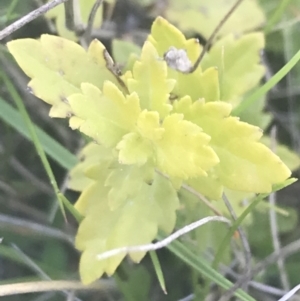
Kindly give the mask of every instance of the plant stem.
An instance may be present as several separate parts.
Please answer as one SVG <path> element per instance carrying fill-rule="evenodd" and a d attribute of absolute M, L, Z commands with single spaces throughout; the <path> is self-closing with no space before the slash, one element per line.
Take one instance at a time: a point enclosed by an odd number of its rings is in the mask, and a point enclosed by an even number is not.
<path fill-rule="evenodd" d="M 1 31 L 0 32 L 0 40 L 1 40 L 22 27 L 26 24 L 30 22 L 60 4 L 63 3 L 67 2 L 69 0 L 54 0 L 50 2 L 49 2 L 24 16 L 10 25 L 5 28 Z"/>

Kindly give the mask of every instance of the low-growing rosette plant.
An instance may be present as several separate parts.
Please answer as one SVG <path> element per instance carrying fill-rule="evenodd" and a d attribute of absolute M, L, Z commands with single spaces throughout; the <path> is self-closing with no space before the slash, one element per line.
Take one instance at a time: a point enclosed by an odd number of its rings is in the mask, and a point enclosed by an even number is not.
<path fill-rule="evenodd" d="M 142 48 L 140 56 L 136 58 L 123 74 L 118 69 L 102 43 L 97 40 L 92 41 L 87 50 L 73 42 L 57 36 L 42 35 L 40 39 L 20 39 L 8 43 L 9 50 L 25 73 L 30 77 L 29 87 L 35 95 L 51 105 L 50 117 L 68 118 L 71 129 L 78 129 L 92 140 L 80 153 L 81 162 L 71 170 L 69 188 L 82 192 L 75 206 L 83 217 L 76 236 L 76 246 L 82 253 L 80 263 L 80 275 L 84 283 L 90 283 L 105 274 L 112 275 L 127 253 L 123 253 L 103 260 L 98 260 L 97 255 L 115 248 L 145 244 L 155 239 L 159 230 L 167 234 L 172 232 L 176 223 L 176 212 L 184 201 L 177 193 L 184 183 L 211 200 L 221 200 L 224 190 L 256 194 L 272 192 L 272 187 L 286 181 L 291 175 L 289 168 L 264 144 L 260 142 L 263 132 L 259 127 L 240 121 L 238 117 L 231 115 L 232 108 L 242 100 L 243 95 L 258 84 L 265 72 L 264 66 L 260 64 L 259 52 L 264 46 L 264 35 L 258 32 L 245 34 L 237 38 L 230 34 L 219 39 L 211 48 L 194 72 L 181 72 L 168 65 L 165 58 L 170 49 L 184 50 L 190 63 L 194 65 L 203 48 L 196 39 L 186 39 L 182 33 L 163 18 L 157 17 L 152 26 L 151 33 Z M 131 259 L 137 263 L 145 256 L 145 252 L 128 252 Z"/>

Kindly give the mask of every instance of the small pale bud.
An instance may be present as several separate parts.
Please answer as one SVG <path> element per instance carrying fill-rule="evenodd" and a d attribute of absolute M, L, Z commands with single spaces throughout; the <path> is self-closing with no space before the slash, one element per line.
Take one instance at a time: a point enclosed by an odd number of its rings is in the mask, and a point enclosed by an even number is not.
<path fill-rule="evenodd" d="M 192 64 L 187 55 L 187 53 L 185 49 L 177 49 L 177 48 L 173 46 L 169 48 L 169 49 L 164 55 L 164 59 L 167 63 L 169 67 L 176 70 L 184 73 L 188 73 L 191 69 L 192 68 Z"/>

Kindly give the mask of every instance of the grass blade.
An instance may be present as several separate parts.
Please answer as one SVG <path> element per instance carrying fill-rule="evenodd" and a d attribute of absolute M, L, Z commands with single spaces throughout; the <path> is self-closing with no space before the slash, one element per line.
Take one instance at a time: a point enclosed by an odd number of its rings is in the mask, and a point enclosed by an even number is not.
<path fill-rule="evenodd" d="M 167 294 L 165 282 L 163 274 L 159 260 L 157 255 L 155 251 L 151 251 L 149 252 L 155 271 L 155 272 L 161 287 L 164 293 Z"/>
<path fill-rule="evenodd" d="M 45 152 L 62 167 L 68 170 L 75 166 L 78 161 L 76 157 L 70 152 L 50 136 L 37 126 L 34 126 L 38 138 Z M 32 141 L 29 131 L 24 122 L 19 112 L 0 97 L 0 117 L 5 123 L 9 125 L 17 131 L 23 136 L 29 140 Z"/>
<path fill-rule="evenodd" d="M 231 239 L 235 232 L 247 215 L 251 213 L 251 212 L 262 200 L 268 196 L 270 195 L 266 193 L 257 196 L 238 218 L 237 218 L 221 243 L 216 254 L 215 259 L 213 263 L 213 267 L 216 268 L 220 262 L 223 254 L 223 251 L 227 245 L 229 245 Z M 275 192 L 284 188 L 285 187 L 290 185 L 296 181 L 298 180 L 294 178 L 291 178 L 280 184 L 276 185 L 274 185 L 272 193 L 273 192 Z"/>
<path fill-rule="evenodd" d="M 212 281 L 217 284 L 221 287 L 227 290 L 231 288 L 233 284 L 219 273 L 203 260 L 193 253 L 184 245 L 180 241 L 176 240 L 172 244 L 168 245 L 169 250 L 181 259 L 195 270 Z M 235 296 L 239 298 L 240 300 L 245 301 L 257 301 L 245 292 L 240 289 L 235 292 Z"/>
<path fill-rule="evenodd" d="M 69 203 L 67 208 L 73 207 L 71 203 L 64 197 L 60 191 L 54 175 L 42 145 L 39 140 L 37 134 L 33 125 L 20 96 L 16 90 L 14 86 L 4 72 L 1 72 L 0 74 L 8 90 L 16 104 L 19 110 L 21 115 L 23 118 L 28 129 L 33 142 L 37 152 L 40 157 L 41 161 L 48 176 L 51 184 L 57 197 L 63 216 L 66 218 L 64 207 L 65 202 Z M 78 220 L 80 214 L 78 213 L 73 216 Z M 70 213 L 74 215 L 75 207 L 74 210 L 70 210 Z"/>
<path fill-rule="evenodd" d="M 275 11 L 272 16 L 268 19 L 267 23 L 264 29 L 264 31 L 266 35 L 271 32 L 273 28 L 280 19 L 282 16 L 286 8 L 290 2 L 292 0 L 282 0 L 278 6 L 276 7 Z"/>
<path fill-rule="evenodd" d="M 252 93 L 249 97 L 244 100 L 233 110 L 232 114 L 236 116 L 237 116 L 248 107 L 253 104 L 264 95 L 278 83 L 297 63 L 300 59 L 300 49 L 289 61 L 286 65 L 285 65 L 267 82 L 262 86 Z"/>

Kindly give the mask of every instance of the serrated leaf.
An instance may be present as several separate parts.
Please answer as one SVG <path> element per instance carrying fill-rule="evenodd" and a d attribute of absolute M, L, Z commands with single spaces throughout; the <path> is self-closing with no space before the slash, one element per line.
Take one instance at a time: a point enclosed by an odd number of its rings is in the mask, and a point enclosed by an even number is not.
<path fill-rule="evenodd" d="M 120 87 L 119 80 L 112 70 L 107 69 L 107 65 L 114 65 L 104 46 L 97 40 L 92 41 L 87 52 L 80 46 L 74 42 L 59 37 L 48 35 L 42 35 L 40 40 L 28 39 L 23 39 L 11 41 L 7 45 L 9 50 L 27 76 L 32 79 L 28 85 L 34 95 L 35 95 L 53 106 L 50 111 L 50 116 L 63 118 L 69 116 L 72 112 L 67 100 L 67 97 L 75 93 L 80 93 L 80 87 L 81 83 L 86 82 L 92 84 L 101 89 L 105 80 L 108 80 Z"/>
<path fill-rule="evenodd" d="M 188 0 L 184 1 L 178 0 L 173 0 L 169 2 L 169 6 L 166 12 L 167 19 L 177 24 L 184 31 L 191 31 L 200 33 L 207 40 L 222 19 L 229 11 L 235 3 L 236 0 L 219 0 L 217 7 L 215 1 L 199 0 Z M 240 5 L 228 19 L 218 33 L 218 36 L 223 36 L 229 33 L 241 34 L 241 33 L 253 30 L 263 25 L 265 18 L 264 13 L 257 3 L 257 1 L 251 0 L 245 0 Z"/>
<path fill-rule="evenodd" d="M 262 135 L 262 131 L 257 127 L 251 125 L 240 121 L 237 118 L 229 116 L 231 106 L 223 102 L 212 102 L 206 103 L 200 100 L 193 103 L 189 97 L 186 97 L 174 103 L 175 112 L 183 113 L 185 118 L 198 125 L 211 137 L 210 144 L 220 159 L 220 163 L 213 169 L 224 186 L 230 189 L 240 191 L 260 193 L 268 193 L 272 191 L 272 185 L 278 183 L 282 182 L 288 178 L 291 173 L 287 166 L 273 152 L 260 142 L 258 142 Z"/>
<path fill-rule="evenodd" d="M 154 201 L 158 203 L 158 208 L 157 219 L 159 228 L 167 234 L 171 233 L 175 225 L 176 219 L 176 211 L 179 207 L 180 203 L 178 198 L 177 193 L 172 184 L 169 180 L 155 172 L 154 179 L 152 185 L 152 202 Z"/>
<path fill-rule="evenodd" d="M 158 112 L 151 112 L 144 110 L 140 115 L 138 119 L 137 124 L 138 131 L 141 135 L 143 137 L 152 141 L 161 140 L 165 131 L 161 126 L 160 116 L 159 116 Z"/>
<path fill-rule="evenodd" d="M 111 149 L 108 149 L 98 144 L 94 143 L 90 143 L 84 147 L 78 155 L 80 162 L 69 172 L 68 187 L 69 188 L 76 191 L 82 191 L 94 181 L 90 174 L 87 177 L 87 171 L 91 170 L 91 167 L 97 166 L 104 167 L 105 165 L 109 165 L 113 158 L 113 155 Z"/>
<path fill-rule="evenodd" d="M 140 61 L 136 61 L 133 67 L 133 78 L 127 80 L 128 89 L 130 93 L 136 92 L 139 95 L 141 108 L 152 111 L 156 111 L 160 114 L 160 118 L 164 118 L 171 111 L 172 107 L 169 101 L 170 93 L 174 87 L 175 83 L 175 80 L 167 79 L 167 67 L 166 62 L 160 59 L 156 50 L 152 44 L 146 41 L 143 47 L 140 59 Z"/>
<path fill-rule="evenodd" d="M 141 184 L 140 189 L 135 189 L 135 195 L 124 195 L 125 201 L 116 210 L 111 210 L 105 197 L 101 197 L 104 190 L 106 194 L 111 187 L 105 186 L 103 182 L 96 182 L 88 188 L 89 192 L 88 196 L 98 200 L 91 204 L 85 218 L 80 225 L 76 240 L 76 247 L 83 251 L 80 263 L 80 272 L 83 283 L 89 283 L 97 279 L 105 272 L 109 275 L 113 274 L 115 270 L 126 254 L 118 255 L 102 261 L 97 260 L 96 255 L 108 250 L 120 247 L 144 244 L 152 241 L 155 237 L 157 233 L 158 227 L 169 233 L 174 228 L 176 215 L 175 211 L 178 207 L 179 203 L 176 192 L 169 181 L 160 175 L 155 174 L 152 185 L 148 185 L 140 178 Z M 131 253 L 130 257 L 136 262 L 140 261 L 146 253 L 142 253 Z M 123 179 L 126 183 L 127 178 Z M 132 178 L 127 181 L 132 181 Z"/>
<path fill-rule="evenodd" d="M 141 113 L 138 124 L 139 134 L 131 135 L 133 134 L 125 135 L 117 147 L 120 151 L 119 157 L 122 162 L 126 164 L 142 164 L 152 157 L 157 168 L 172 178 L 187 179 L 191 177 L 206 176 L 206 171 L 219 162 L 218 158 L 212 149 L 208 145 L 210 137 L 203 132 L 201 128 L 194 124 L 183 119 L 183 115 L 179 114 L 173 114 L 166 117 L 161 126 L 159 120 L 159 115 L 155 112 L 150 112 L 145 111 Z"/>
<path fill-rule="evenodd" d="M 173 114 L 165 118 L 162 126 L 165 130 L 162 138 L 155 143 L 156 149 L 156 160 L 158 168 L 170 176 L 185 179 L 192 177 L 205 176 L 207 170 L 208 170 L 220 161 L 214 152 L 208 145 L 210 137 L 203 132 L 201 128 L 190 122 L 182 119 L 184 118 L 181 114 Z"/>
<path fill-rule="evenodd" d="M 265 104 L 266 106 L 266 101 L 265 97 L 262 97 L 256 101 L 251 105 L 249 106 L 238 115 L 241 119 L 243 121 L 259 127 L 264 130 L 270 123 L 272 119 L 272 115 L 268 112 L 264 112 Z M 247 95 L 242 98 L 247 99 Z"/>
<path fill-rule="evenodd" d="M 148 40 L 153 44 L 157 51 L 160 57 L 163 57 L 164 55 L 169 49 L 172 45 L 178 49 L 185 49 L 189 58 L 191 62 L 195 62 L 199 55 L 202 48 L 197 39 L 186 39 L 182 32 L 162 17 L 157 17 L 153 23 L 151 29 L 151 35 L 149 35 Z"/>
<path fill-rule="evenodd" d="M 212 170 L 207 173 L 209 175 L 195 178 L 193 178 L 186 180 L 186 184 L 193 188 L 200 193 L 207 197 L 211 200 L 220 200 L 222 196 L 223 192 L 223 185 L 218 176 L 214 174 L 213 170 Z"/>
<path fill-rule="evenodd" d="M 119 162 L 123 164 L 133 164 L 142 165 L 146 163 L 149 158 L 153 155 L 153 150 L 150 141 L 144 140 L 142 136 L 137 133 L 130 133 L 126 135 L 125 135 L 122 140 L 116 147 L 120 150 L 119 155 Z"/>
<path fill-rule="evenodd" d="M 105 182 L 105 186 L 112 187 L 109 192 L 107 197 L 109 206 L 111 210 L 116 210 L 119 206 L 123 205 L 123 202 L 135 196 L 136 191 L 139 191 L 144 183 L 151 184 L 153 180 L 154 174 L 154 169 L 151 165 L 147 165 L 142 167 L 138 167 L 133 165 L 125 166 L 120 164 L 119 168 L 114 168 L 108 176 Z"/>
<path fill-rule="evenodd" d="M 55 23 L 57 30 L 58 35 L 73 41 L 78 41 L 79 37 L 72 31 L 66 28 L 66 24 L 64 4 L 61 4 L 48 11 L 48 12 L 44 15 L 50 19 L 55 19 Z M 78 0 L 78 9 L 79 13 L 76 17 L 81 21 L 82 25 L 86 26 L 88 22 L 89 16 L 94 4 L 95 4 L 95 0 Z M 100 27 L 102 23 L 103 5 L 101 5 L 97 11 L 96 14 L 93 25 L 93 29 L 94 28 Z"/>
<path fill-rule="evenodd" d="M 289 168 L 289 169 L 293 171 L 299 168 L 300 166 L 300 158 L 298 154 L 290 149 L 286 146 L 282 144 L 277 144 L 275 147 L 274 151 L 282 160 Z M 263 138 L 262 136 L 261 142 L 265 144 L 267 147 L 271 147 L 272 143 L 271 142 L 271 138 L 268 136 L 264 136 Z"/>
<path fill-rule="evenodd" d="M 123 164 L 135 164 L 142 165 L 146 163 L 147 161 L 153 157 L 155 153 L 155 149 L 152 142 L 161 139 L 164 132 L 164 130 L 160 125 L 159 118 L 159 114 L 156 112 L 149 112 L 145 110 L 139 115 L 137 122 L 137 132 L 126 134 L 117 146 L 117 148 L 119 151 L 119 162 Z"/>
<path fill-rule="evenodd" d="M 173 98 L 180 98 L 189 95 L 193 100 L 197 100 L 201 98 L 205 99 L 207 101 L 213 101 L 220 100 L 220 91 L 219 84 L 218 69 L 214 67 L 206 69 L 203 73 L 200 67 L 198 67 L 197 70 L 192 73 L 188 73 L 186 74 L 169 68 L 168 73 L 168 77 L 176 80 L 176 84 L 172 92 Z"/>
<path fill-rule="evenodd" d="M 104 83 L 102 93 L 96 86 L 86 83 L 81 84 L 82 94 L 73 94 L 68 99 L 74 116 L 70 118 L 70 126 L 74 129 L 78 129 L 95 140 L 99 143 L 107 147 L 114 147 L 121 139 L 124 135 L 135 130 L 136 121 L 140 112 L 139 101 L 137 94 L 134 93 L 125 97 L 119 89 L 112 83 L 108 81 Z"/>
<path fill-rule="evenodd" d="M 85 170 L 85 174 L 91 181 L 88 186 L 85 187 L 80 196 L 75 204 L 75 208 L 78 210 L 81 215 L 85 216 L 89 212 L 90 208 L 94 206 L 101 200 L 106 199 L 108 194 L 109 190 L 104 184 L 107 178 L 111 172 L 110 164 L 95 164 L 91 166 L 90 165 L 90 169 Z M 96 185 L 99 181 L 102 184 Z M 93 178 L 97 178 L 96 180 Z"/>
<path fill-rule="evenodd" d="M 219 71 L 220 91 L 220 100 L 228 101 L 234 104 L 240 99 L 242 95 L 257 85 L 265 73 L 265 68 L 260 62 L 260 52 L 264 47 L 264 37 L 262 33 L 250 33 L 237 38 L 232 34 L 225 36 L 214 44 L 201 63 L 201 65 L 204 70 L 210 67 L 217 67 Z"/>
<path fill-rule="evenodd" d="M 176 83 L 172 93 L 173 98 L 182 97 L 189 94 L 194 101 L 200 98 L 204 98 L 208 101 L 220 100 L 219 87 L 218 70 L 214 67 L 208 69 L 203 72 L 200 66 L 192 73 L 184 73 L 168 68 L 168 78 L 171 79 L 176 80 Z M 200 54 L 202 48 L 198 41 L 194 39 L 187 40 L 180 31 L 166 20 L 160 17 L 158 17 L 154 22 L 151 29 L 151 35 L 147 38 L 154 46 L 161 58 L 171 47 L 175 47 L 178 49 L 185 49 L 191 62 L 194 63 Z"/>

